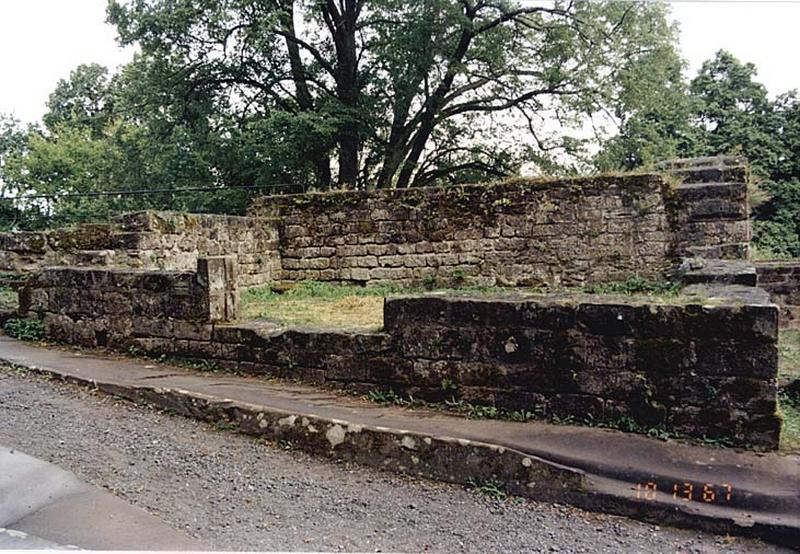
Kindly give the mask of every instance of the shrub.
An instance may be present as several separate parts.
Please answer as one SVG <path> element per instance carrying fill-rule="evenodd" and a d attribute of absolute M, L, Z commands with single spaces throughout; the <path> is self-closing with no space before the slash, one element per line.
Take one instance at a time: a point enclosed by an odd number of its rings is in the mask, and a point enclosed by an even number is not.
<path fill-rule="evenodd" d="M 7 335 L 21 340 L 30 341 L 36 341 L 41 340 L 44 336 L 44 327 L 42 322 L 38 320 L 28 319 L 9 319 L 4 326 L 4 330 Z"/>

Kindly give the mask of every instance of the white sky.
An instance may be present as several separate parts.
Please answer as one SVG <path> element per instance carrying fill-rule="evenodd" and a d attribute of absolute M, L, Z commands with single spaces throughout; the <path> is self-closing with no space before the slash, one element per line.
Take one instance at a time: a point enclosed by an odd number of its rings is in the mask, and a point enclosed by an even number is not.
<path fill-rule="evenodd" d="M 113 68 L 131 59 L 132 50 L 120 50 L 115 42 L 115 28 L 105 23 L 106 0 L 0 0 L 0 112 L 12 113 L 24 122 L 38 121 L 45 111 L 45 102 L 59 79 L 67 77 L 70 71 L 79 64 L 95 62 Z M 759 80 L 775 95 L 800 86 L 800 64 L 797 60 L 800 50 L 800 1 L 740 0 L 689 0 L 673 2 L 673 15 L 681 27 L 681 48 L 690 65 L 690 75 L 694 75 L 704 60 L 710 58 L 720 48 L 727 49 L 743 61 L 753 62 L 759 70 Z"/>

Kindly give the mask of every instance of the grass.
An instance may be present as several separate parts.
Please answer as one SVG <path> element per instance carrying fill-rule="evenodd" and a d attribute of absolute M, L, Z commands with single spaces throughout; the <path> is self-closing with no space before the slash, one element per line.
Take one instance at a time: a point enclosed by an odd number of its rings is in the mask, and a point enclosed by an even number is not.
<path fill-rule="evenodd" d="M 800 453 L 800 396 L 791 396 L 787 394 L 781 394 L 779 397 L 780 411 L 783 418 L 783 423 L 780 440 L 780 450 L 789 453 Z"/>
<path fill-rule="evenodd" d="M 266 286 L 248 289 L 241 294 L 243 319 L 266 319 L 284 325 L 360 328 L 380 328 L 383 324 L 383 300 L 386 295 L 400 292 L 400 288 L 389 286 L 380 286 L 366 287 L 333 285 L 311 281 L 301 282 L 284 292 L 277 292 Z"/>
<path fill-rule="evenodd" d="M 369 329 L 381 328 L 383 324 L 383 298 L 396 294 L 409 294 L 429 292 L 435 288 L 435 281 L 420 288 L 404 288 L 394 285 L 357 286 L 351 285 L 337 285 L 313 281 L 302 281 L 283 291 L 274 290 L 268 285 L 244 290 L 241 296 L 241 317 L 246 320 L 265 319 L 283 325 L 308 326 L 332 328 Z M 479 286 L 467 286 L 456 288 L 438 288 L 436 292 L 448 292 L 454 294 L 484 294 L 510 292 L 544 293 L 551 292 L 579 292 L 597 294 L 611 294 L 619 296 L 645 296 L 651 298 L 674 298 L 680 293 L 680 286 L 670 282 L 651 281 L 635 277 L 622 282 L 605 284 L 581 289 L 510 288 Z"/>
<path fill-rule="evenodd" d="M 800 330 L 790 330 L 781 330 L 779 337 L 779 381 L 784 382 L 800 379 Z"/>
<path fill-rule="evenodd" d="M 18 293 L 14 290 L 8 287 L 4 286 L 0 286 L 0 311 L 7 311 L 16 310 L 18 307 Z"/>
<path fill-rule="evenodd" d="M 785 452 L 800 453 L 800 330 L 781 330 L 779 337 L 779 382 L 783 389 L 779 396 L 780 412 L 783 418 L 783 422 L 780 443 L 780 449 Z"/>

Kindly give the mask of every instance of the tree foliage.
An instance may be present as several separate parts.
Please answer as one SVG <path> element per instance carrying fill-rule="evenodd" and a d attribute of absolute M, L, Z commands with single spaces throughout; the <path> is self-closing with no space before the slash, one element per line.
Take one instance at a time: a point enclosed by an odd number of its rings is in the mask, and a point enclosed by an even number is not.
<path fill-rule="evenodd" d="M 136 111 L 157 114 L 160 123 L 188 126 L 193 133 L 211 133 L 225 138 L 218 167 L 225 182 L 240 182 L 261 175 L 268 164 L 270 176 L 303 179 L 311 186 L 403 187 L 515 172 L 524 158 L 552 161 L 552 153 L 570 144 L 549 133 L 547 119 L 567 121 L 611 107 L 624 94 L 625 78 L 654 50 L 674 46 L 674 31 L 666 22 L 664 4 L 604 0 L 538 3 L 474 0 L 319 0 L 314 2 L 245 0 L 113 0 L 108 19 L 117 26 L 123 44 L 137 44 L 142 51 L 129 69 L 128 92 Z M 230 150 L 243 143 L 258 146 L 257 157 L 242 160 Z"/>
<path fill-rule="evenodd" d="M 721 51 L 703 64 L 697 76 L 686 84 L 681 84 L 681 78 L 669 79 L 658 96 L 657 106 L 634 114 L 617 136 L 607 142 L 594 162 L 602 169 L 634 168 L 649 165 L 658 160 L 674 156 L 707 156 L 719 154 L 743 154 L 748 158 L 760 190 L 766 193 L 766 200 L 757 202 L 753 214 L 754 244 L 767 256 L 800 256 L 800 157 L 800 104 L 794 90 L 771 100 L 765 87 L 756 80 L 757 72 L 754 65 L 741 62 L 728 52 Z M 675 95 L 667 94 L 671 90 L 681 91 Z M 654 147 L 659 153 L 653 157 Z"/>

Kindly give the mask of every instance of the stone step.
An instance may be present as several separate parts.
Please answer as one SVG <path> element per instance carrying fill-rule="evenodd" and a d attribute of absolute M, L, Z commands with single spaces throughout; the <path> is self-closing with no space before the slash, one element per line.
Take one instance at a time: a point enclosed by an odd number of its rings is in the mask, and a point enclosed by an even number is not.
<path fill-rule="evenodd" d="M 792 547 L 800 544 L 800 457 L 704 447 L 595 428 L 492 420 L 473 420 L 432 411 L 379 406 L 364 400 L 338 395 L 328 390 L 249 377 L 210 374 L 133 359 L 108 358 L 101 355 L 36 347 L 0 336 L 0 359 L 135 401 L 142 401 L 205 421 L 224 422 L 237 431 L 273 440 L 284 440 L 309 453 L 446 482 L 461 483 L 499 481 L 513 494 L 627 516 L 645 521 L 755 537 Z"/>

